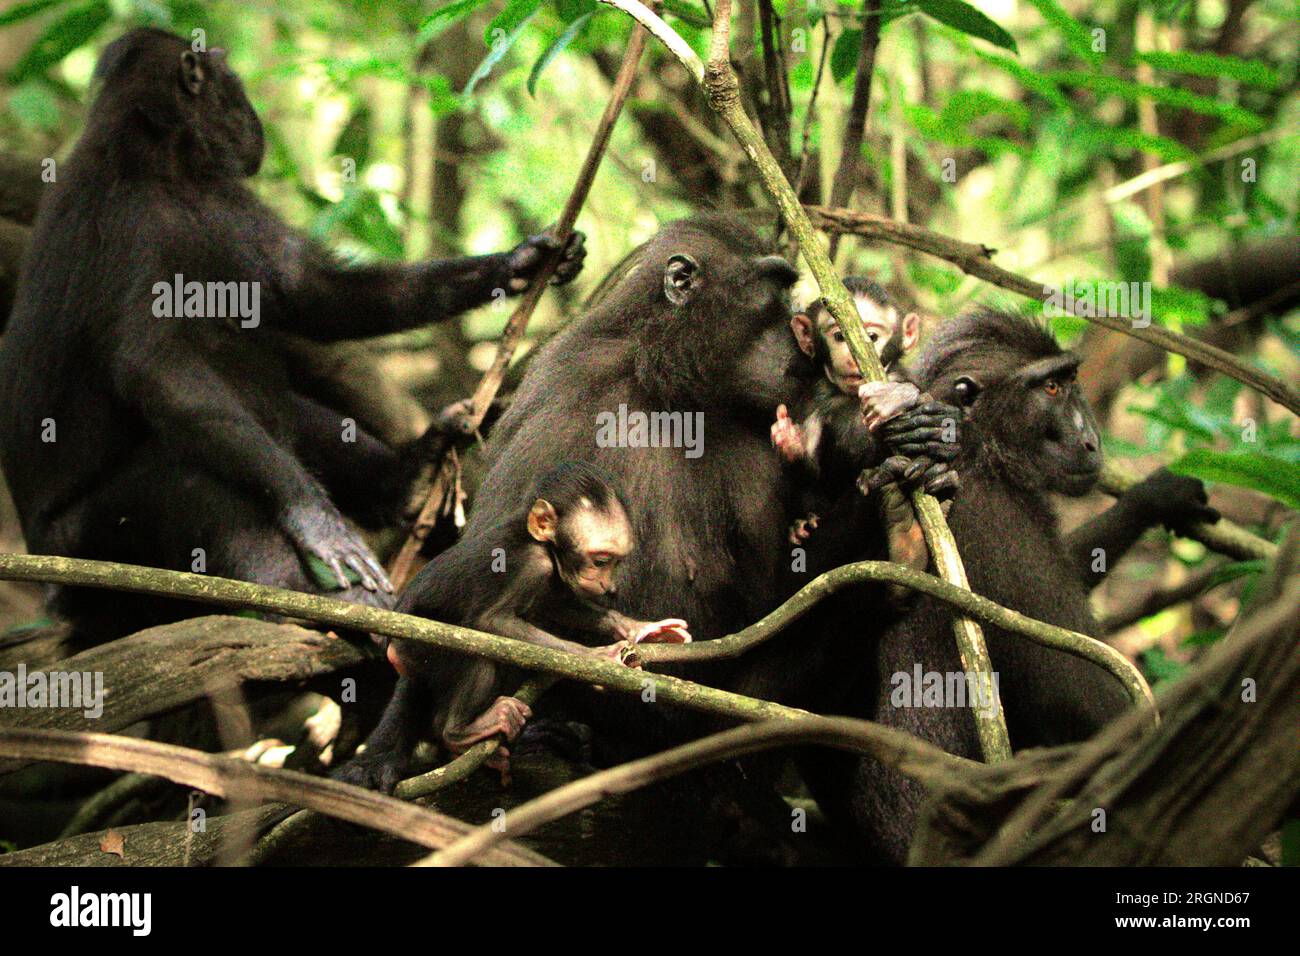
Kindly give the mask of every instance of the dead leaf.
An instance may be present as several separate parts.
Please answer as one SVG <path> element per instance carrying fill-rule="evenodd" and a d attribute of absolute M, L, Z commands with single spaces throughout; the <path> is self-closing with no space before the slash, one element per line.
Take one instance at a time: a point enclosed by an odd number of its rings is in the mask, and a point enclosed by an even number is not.
<path fill-rule="evenodd" d="M 100 848 L 102 852 L 113 854 L 124 860 L 124 851 L 125 841 L 123 836 L 118 832 L 110 828 L 100 842 Z"/>

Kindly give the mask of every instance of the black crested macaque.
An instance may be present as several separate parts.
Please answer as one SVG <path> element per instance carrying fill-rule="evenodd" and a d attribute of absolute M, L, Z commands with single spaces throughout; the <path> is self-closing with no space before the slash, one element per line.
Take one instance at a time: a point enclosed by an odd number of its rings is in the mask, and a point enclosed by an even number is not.
<path fill-rule="evenodd" d="M 973 591 L 1034 618 L 1088 634 L 1097 631 L 1087 593 L 1148 526 L 1217 519 L 1200 482 L 1160 470 L 1119 499 L 1110 510 L 1065 538 L 1059 533 L 1050 494 L 1083 495 L 1095 486 L 1102 464 L 1101 442 L 1093 414 L 1075 379 L 1080 357 L 1060 348 L 1050 333 L 1031 319 L 984 310 L 945 323 L 912 368 L 920 387 L 963 408 L 961 452 L 954 464 L 962 479 L 948 517 Z M 1013 748 L 1057 745 L 1086 739 L 1131 704 L 1119 681 L 1097 665 L 1035 644 L 990 625 L 984 629 Z M 913 686 L 918 676 L 937 674 L 944 684 L 963 671 L 951 630 L 949 609 L 923 596 L 881 636 L 873 681 L 865 692 L 874 699 L 868 717 L 931 741 L 950 753 L 978 759 L 980 755 L 972 714 L 954 700 L 932 700 Z M 924 789 L 919 784 L 870 760 L 858 761 L 850 802 L 854 821 L 874 862 L 905 863 Z M 980 706 L 972 688 L 965 684 L 970 706 Z"/>
<path fill-rule="evenodd" d="M 30 551 L 192 570 L 307 591 L 322 590 L 313 565 L 335 580 L 345 598 L 385 605 L 390 584 L 369 548 L 343 515 L 379 524 L 405 502 L 404 478 L 415 473 L 435 434 L 395 450 L 298 390 L 290 365 L 275 344 L 281 332 L 324 342 L 378 335 L 441 321 L 491 300 L 495 289 L 517 294 L 556 247 L 553 239 L 536 236 L 507 253 L 413 264 L 342 265 L 260 203 L 242 181 L 257 172 L 265 150 L 261 125 L 222 49 L 197 51 L 179 36 L 138 28 L 107 46 L 95 71 L 98 91 L 82 136 L 41 207 L 0 354 L 0 456 Z M 54 605 L 91 639 L 106 639 L 197 612 L 195 606 L 84 589 L 63 589 Z M 576 276 L 584 254 L 580 237 L 565 250 L 557 281 Z"/>
<path fill-rule="evenodd" d="M 616 573 L 635 546 L 627 509 L 608 474 L 588 463 L 566 461 L 545 475 L 532 489 L 532 502 L 504 523 L 466 536 L 423 568 L 409 584 L 395 609 L 444 622 L 454 623 L 551 648 L 608 657 L 637 668 L 636 645 L 647 642 L 684 643 L 691 639 L 684 620 L 637 621 L 601 603 L 616 594 Z M 501 734 L 513 741 L 532 713 L 526 703 L 501 694 L 523 681 L 523 671 L 414 642 L 393 640 L 388 655 L 401 676 L 391 702 L 362 752 L 340 771 L 341 778 L 390 792 L 404 775 L 419 735 L 429 729 L 453 753 L 461 753 L 477 742 Z M 488 762 L 507 778 L 509 751 L 502 745 Z M 612 642 L 592 647 L 556 636 L 552 631 Z"/>
<path fill-rule="evenodd" d="M 803 512 L 790 526 L 790 542 L 797 545 L 807 540 L 831 507 L 851 486 L 861 481 L 863 494 L 874 492 L 881 519 L 887 525 L 888 560 L 923 569 L 929 561 L 921 530 L 903 493 L 885 488 L 900 476 L 923 481 L 928 492 L 947 498 L 955 491 L 957 474 L 924 459 L 890 461 L 890 467 L 873 469 L 866 477 L 859 477 L 872 442 L 860 395 L 865 382 L 844 336 L 820 298 L 791 319 L 791 327 L 800 350 L 817 364 L 824 374 L 794 414 L 784 405 L 778 406 L 771 432 L 772 442 L 786 462 L 807 472 L 801 482 Z M 886 290 L 867 276 L 849 276 L 843 282 L 853 297 L 866 335 L 875 348 L 891 382 L 910 381 L 900 361 L 919 339 L 920 321 L 916 313 L 901 314 Z M 926 401 L 926 424 L 940 433 L 945 421 L 952 421 L 951 411 Z M 956 454 L 954 427 L 950 449 Z"/>

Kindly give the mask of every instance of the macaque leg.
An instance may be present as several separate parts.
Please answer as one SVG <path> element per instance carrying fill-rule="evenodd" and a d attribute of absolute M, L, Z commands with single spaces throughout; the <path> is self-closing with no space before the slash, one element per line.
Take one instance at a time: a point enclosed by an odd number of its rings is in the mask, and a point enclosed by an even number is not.
<path fill-rule="evenodd" d="M 458 754 L 462 753 L 478 742 L 490 739 L 499 734 L 504 735 L 507 741 L 513 741 L 523 729 L 528 718 L 532 716 L 531 707 L 514 697 L 500 696 L 485 710 L 473 720 L 455 727 L 448 727 L 442 737 L 449 749 Z"/>
<path fill-rule="evenodd" d="M 431 693 L 425 680 L 420 677 L 403 676 L 397 682 L 393 695 L 378 724 L 367 740 L 363 751 L 332 774 L 335 779 L 391 794 L 408 769 L 421 726 L 427 725 L 431 710 Z"/>
<path fill-rule="evenodd" d="M 512 697 L 501 696 L 481 714 L 470 722 L 454 727 L 448 727 L 443 736 L 443 741 L 451 752 L 459 756 L 480 741 L 492 739 L 499 734 L 504 736 L 506 741 L 513 741 L 523 729 L 528 718 L 532 717 L 532 711 L 524 702 Z M 510 786 L 510 752 L 503 742 L 485 762 L 486 766 L 499 772 L 502 786 Z"/>

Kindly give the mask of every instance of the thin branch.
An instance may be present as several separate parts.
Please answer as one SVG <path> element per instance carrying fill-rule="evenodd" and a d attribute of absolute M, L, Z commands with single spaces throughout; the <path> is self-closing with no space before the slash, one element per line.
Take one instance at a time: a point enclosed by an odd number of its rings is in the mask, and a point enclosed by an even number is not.
<path fill-rule="evenodd" d="M 1135 601 L 1121 607 L 1113 608 L 1099 620 L 1099 631 L 1104 634 L 1111 635 L 1159 612 L 1197 598 L 1214 584 L 1216 576 L 1220 573 L 1227 562 L 1219 562 L 1195 569 L 1186 579 L 1177 584 L 1144 593 Z M 1160 635 L 1154 633 L 1151 638 L 1158 639 Z"/>
<path fill-rule="evenodd" d="M 967 274 L 1030 298 L 1045 302 L 1054 297 L 1054 289 L 994 265 L 991 260 L 994 250 L 983 245 L 956 240 L 917 226 L 840 208 L 808 207 L 808 212 L 819 229 L 829 232 L 841 232 L 902 245 L 943 259 L 955 265 Z M 1105 314 L 1080 315 L 1070 303 L 1071 314 L 1184 356 L 1223 373 L 1255 389 L 1296 414 L 1300 414 L 1300 390 L 1211 344 L 1152 325 L 1144 328 L 1135 327 L 1130 318 Z"/>
<path fill-rule="evenodd" d="M 874 758 L 929 786 L 958 777 L 974 763 L 946 753 L 936 746 L 895 729 L 852 718 L 816 718 L 794 723 L 779 721 L 743 726 L 691 742 L 676 748 L 594 774 L 556 789 L 507 812 L 504 819 L 480 827 L 452 845 L 419 861 L 414 865 L 463 866 L 500 843 L 508 832 L 513 839 L 612 795 L 630 792 L 709 764 L 783 746 L 818 744 Z"/>
<path fill-rule="evenodd" d="M 764 141 L 741 106 L 738 81 L 730 65 L 728 50 L 730 2 L 718 6 L 711 46 L 713 54 L 701 74 L 694 71 L 698 58 L 683 62 L 701 82 L 711 107 L 723 119 L 754 165 L 795 240 L 822 293 L 824 303 L 840 329 L 866 381 L 885 381 L 885 374 L 876 351 L 867 338 L 852 298 L 845 288 L 796 194 Z M 912 496 L 913 507 L 924 532 L 928 548 L 942 577 L 958 586 L 969 587 L 954 538 L 935 499 L 918 490 Z M 963 668 L 979 675 L 990 687 L 992 668 L 979 626 L 968 618 L 954 617 L 953 627 Z M 1010 758 L 1011 749 L 1002 708 L 977 711 L 974 716 L 982 753 L 991 762 Z M 676 52 L 682 41 L 665 23 L 647 23 L 645 8 L 635 0 L 600 0 L 633 15 Z"/>
<path fill-rule="evenodd" d="M 876 54 L 879 46 L 882 25 L 881 0 L 863 0 L 864 23 L 861 33 L 851 104 L 845 126 L 840 162 L 833 179 L 829 203 L 833 207 L 847 207 L 860 178 L 859 172 L 862 162 L 861 152 L 867 126 Z M 838 248 L 839 234 L 831 236 L 828 254 L 833 261 Z"/>
<path fill-rule="evenodd" d="M 463 836 L 470 827 L 451 818 L 392 798 L 347 784 L 294 771 L 262 766 L 227 756 L 214 755 L 174 745 L 104 734 L 0 727 L 0 756 L 92 766 L 155 775 L 229 800 L 232 796 L 247 800 L 269 800 L 309 807 L 334 817 L 382 831 L 435 850 Z M 496 856 L 492 865 L 555 866 L 551 861 L 527 848 L 512 845 Z"/>
<path fill-rule="evenodd" d="M 806 187 L 811 132 L 812 124 L 815 118 L 817 103 L 825 67 L 831 46 L 829 20 L 823 17 L 823 39 L 813 86 L 802 126 L 799 167 L 795 189 L 796 195 L 802 196 Z"/>
<path fill-rule="evenodd" d="M 634 26 L 608 101 L 575 183 L 554 230 L 558 248 L 541 266 L 505 326 L 492 364 L 484 374 L 473 396 L 467 431 L 474 432 L 479 429 L 503 381 L 510 362 L 517 350 L 533 313 L 563 256 L 563 252 L 573 232 L 578 216 L 591 188 L 618 118 L 632 86 L 645 43 L 645 31 Z M 424 541 L 436 524 L 439 514 L 445 512 L 449 496 L 457 495 L 459 487 L 458 468 L 455 463 L 439 462 L 433 484 L 409 534 L 393 563 L 391 577 L 394 587 L 400 590 L 412 574 L 415 562 Z"/>

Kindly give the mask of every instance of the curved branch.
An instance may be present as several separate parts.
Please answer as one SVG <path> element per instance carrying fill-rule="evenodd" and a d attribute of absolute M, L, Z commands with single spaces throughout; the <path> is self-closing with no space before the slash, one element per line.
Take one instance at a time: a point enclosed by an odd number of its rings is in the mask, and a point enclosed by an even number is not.
<path fill-rule="evenodd" d="M 225 798 L 236 797 L 246 800 L 271 800 L 310 807 L 325 814 L 386 832 L 396 837 L 436 849 L 464 836 L 470 827 L 451 818 L 362 788 L 294 771 L 265 767 L 222 755 L 214 755 L 173 745 L 96 733 L 10 728 L 0 728 L 0 756 L 92 766 L 154 775 Z M 554 862 L 524 847 L 511 845 L 495 856 L 494 865 L 549 866 Z"/>
<path fill-rule="evenodd" d="M 642 645 L 637 652 L 646 665 L 717 660 L 734 658 L 771 638 L 805 614 L 826 597 L 852 584 L 869 581 L 900 585 L 928 595 L 968 615 L 1039 644 L 1085 659 L 1107 670 L 1121 682 L 1135 703 L 1149 705 L 1155 718 L 1154 701 L 1149 686 L 1135 666 L 1118 651 L 1093 637 L 1039 621 L 929 574 L 889 562 L 869 561 L 840 566 L 816 578 L 776 609 L 744 630 L 718 639 L 683 645 Z"/>
<path fill-rule="evenodd" d="M 950 786 L 960 781 L 963 770 L 979 764 L 948 754 L 932 744 L 895 729 L 861 720 L 817 717 L 796 723 L 777 721 L 739 727 L 592 775 L 556 789 L 507 812 L 503 819 L 477 828 L 460 840 L 414 865 L 462 866 L 503 841 L 508 833 L 513 838 L 527 834 L 538 827 L 597 802 L 610 795 L 627 793 L 708 764 L 782 746 L 817 744 L 873 757 L 930 787 L 942 782 Z"/>
<path fill-rule="evenodd" d="M 917 226 L 841 208 L 808 207 L 807 211 L 819 228 L 831 233 L 850 233 L 861 237 L 891 242 L 941 258 L 955 265 L 967 274 L 1030 298 L 1045 302 L 1055 294 L 1050 288 L 998 266 L 990 260 L 994 250 L 982 245 L 956 240 Z M 1253 388 L 1294 413 L 1300 415 L 1300 390 L 1211 344 L 1155 326 L 1136 328 L 1128 318 L 1101 314 L 1078 317 L 1184 356 L 1223 373 Z"/>

